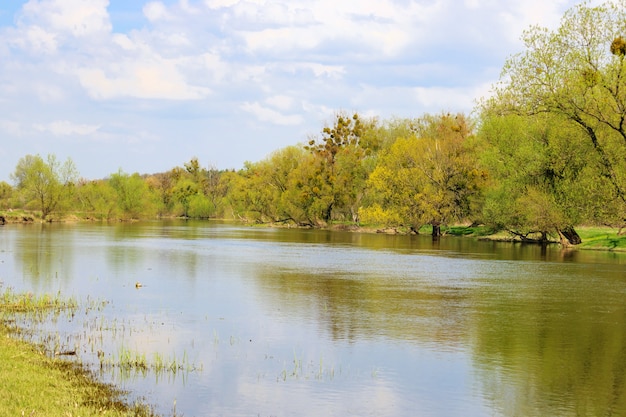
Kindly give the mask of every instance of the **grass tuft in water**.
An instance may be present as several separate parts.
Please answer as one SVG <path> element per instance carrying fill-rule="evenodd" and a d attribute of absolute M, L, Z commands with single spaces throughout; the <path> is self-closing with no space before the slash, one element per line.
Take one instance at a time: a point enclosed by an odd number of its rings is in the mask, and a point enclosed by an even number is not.
<path fill-rule="evenodd" d="M 55 312 L 67 310 L 76 310 L 79 304 L 75 298 L 62 298 L 59 292 L 55 295 L 46 294 L 37 296 L 30 292 L 26 293 L 16 293 L 11 288 L 7 288 L 0 296 L 0 309 L 5 312 L 16 313 L 24 313 Z"/>

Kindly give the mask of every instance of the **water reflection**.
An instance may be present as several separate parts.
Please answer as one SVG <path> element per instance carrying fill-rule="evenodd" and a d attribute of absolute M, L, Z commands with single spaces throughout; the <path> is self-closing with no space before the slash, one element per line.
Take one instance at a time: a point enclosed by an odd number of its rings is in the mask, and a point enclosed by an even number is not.
<path fill-rule="evenodd" d="M 623 303 L 624 295 L 623 283 L 612 276 L 616 271 L 600 270 L 581 277 L 571 276 L 568 271 L 550 276 L 539 276 L 532 280 L 512 286 L 509 291 L 498 291 L 497 298 L 490 294 L 476 294 L 480 306 L 474 317 L 474 358 L 487 392 L 491 392 L 493 405 L 504 415 L 626 415 L 626 388 L 624 384 L 626 361 L 626 308 Z"/>
<path fill-rule="evenodd" d="M 268 310 L 276 309 L 280 306 L 281 313 L 299 317 L 323 327 L 333 340 L 354 342 L 359 340 L 383 338 L 393 340 L 402 340 L 451 348 L 461 345 L 462 336 L 466 331 L 466 318 L 464 314 L 469 302 L 467 289 L 433 285 L 425 281 L 418 286 L 407 285 L 403 281 L 392 283 L 388 276 L 371 275 L 343 276 L 336 274 L 308 274 L 296 271 L 265 268 L 257 273 L 258 283 Z"/>
<path fill-rule="evenodd" d="M 146 397 L 167 414 L 175 403 L 183 415 L 302 415 L 320 415 L 451 416 L 584 415 L 625 414 L 626 329 L 624 255 L 567 251 L 556 248 L 445 238 L 433 242 L 430 236 L 402 236 L 304 230 L 253 228 L 202 222 L 158 222 L 141 224 L 11 226 L 0 229 L 0 283 L 21 290 L 103 298 L 111 302 L 94 316 L 54 324 L 52 330 L 78 337 L 82 361 L 98 363 L 97 353 L 80 337 L 97 338 L 110 358 L 123 348 L 141 352 L 149 359 L 159 355 L 202 365 L 203 371 L 177 374 L 104 372 L 100 376 Z"/>

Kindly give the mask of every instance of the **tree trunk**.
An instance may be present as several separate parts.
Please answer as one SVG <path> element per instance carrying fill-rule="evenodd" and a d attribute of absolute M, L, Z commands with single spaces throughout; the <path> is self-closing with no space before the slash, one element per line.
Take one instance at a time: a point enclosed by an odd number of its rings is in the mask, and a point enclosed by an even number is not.
<path fill-rule="evenodd" d="M 440 223 L 436 222 L 435 222 L 433 223 L 432 224 L 432 236 L 433 238 L 437 238 L 441 236 L 441 228 Z"/>
<path fill-rule="evenodd" d="M 323 220 L 327 223 L 329 223 L 332 217 L 333 203 L 330 203 L 327 207 L 327 208 L 323 210 L 322 216 Z"/>
<path fill-rule="evenodd" d="M 572 226 L 568 226 L 563 229 L 559 229 L 558 231 L 562 245 L 567 246 L 577 245 L 583 242 L 578 234 Z"/>

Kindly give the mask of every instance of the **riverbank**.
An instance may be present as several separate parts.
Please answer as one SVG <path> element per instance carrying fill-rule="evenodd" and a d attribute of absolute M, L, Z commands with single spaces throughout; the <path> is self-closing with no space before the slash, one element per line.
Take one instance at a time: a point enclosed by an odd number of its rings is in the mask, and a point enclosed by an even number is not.
<path fill-rule="evenodd" d="M 626 234 L 620 234 L 621 229 L 602 226 L 579 226 L 575 228 L 582 240 L 581 244 L 567 247 L 568 250 L 592 250 L 603 251 L 626 252 Z M 442 238 L 449 236 L 464 238 L 520 244 L 539 244 L 531 238 L 539 239 L 540 235 L 529 235 L 531 239 L 524 241 L 521 237 L 505 231 L 495 231 L 485 226 L 460 226 L 442 227 Z M 337 224 L 329 227 L 330 230 L 345 231 L 364 233 L 406 234 L 415 233 L 402 228 L 364 227 L 351 225 Z M 431 227 L 427 225 L 419 229 L 419 234 L 428 235 L 432 233 Z M 558 236 L 554 235 L 548 244 L 560 244 Z"/>
<path fill-rule="evenodd" d="M 0 322 L 0 404 L 2 404 L 2 415 L 11 416 L 33 416 L 60 417 L 77 416 L 86 417 L 106 415 L 116 417 L 155 417 L 149 406 L 142 404 L 129 405 L 124 400 L 124 393 L 113 386 L 98 382 L 89 372 L 78 365 L 61 359 L 48 357 L 35 346 L 20 340 L 12 329 L 8 328 L 6 322 Z M 0 302 L 0 312 L 6 321 L 6 312 L 11 310 L 11 306 Z"/>
<path fill-rule="evenodd" d="M 576 230 L 582 239 L 582 243 L 575 246 L 568 247 L 568 249 L 626 252 L 626 234 L 620 234 L 621 229 L 602 226 L 577 226 Z M 526 243 L 519 237 L 505 231 L 495 231 L 485 226 L 471 226 L 455 225 L 457 226 L 442 227 L 443 236 L 454 236 L 466 238 L 516 243 Z M 406 228 L 400 227 L 368 226 L 358 225 L 351 223 L 334 223 L 324 228 L 329 230 L 346 231 L 361 233 L 409 234 L 414 232 Z M 40 215 L 36 212 L 20 210 L 0 211 L 0 224 L 19 223 L 23 224 L 43 222 Z M 52 216 L 45 222 L 57 222 L 68 223 L 86 221 L 95 221 L 91 217 L 77 213 L 60 216 Z M 257 226 L 274 227 L 298 227 L 287 224 L 279 223 L 268 223 Z M 419 229 L 419 234 L 431 234 L 432 230 L 428 224 Z M 555 235 L 548 243 L 553 244 L 559 244 L 559 237 Z"/>

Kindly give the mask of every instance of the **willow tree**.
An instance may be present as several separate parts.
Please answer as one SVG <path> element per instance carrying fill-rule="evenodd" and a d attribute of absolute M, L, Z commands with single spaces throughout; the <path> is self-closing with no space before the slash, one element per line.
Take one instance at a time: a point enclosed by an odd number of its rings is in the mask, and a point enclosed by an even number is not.
<path fill-rule="evenodd" d="M 562 243 L 577 244 L 581 241 L 573 228 L 577 224 L 593 222 L 604 216 L 603 194 L 611 193 L 609 184 L 598 177 L 596 167 L 598 158 L 580 130 L 562 120 L 548 114 L 530 117 L 515 115 L 496 115 L 483 112 L 478 133 L 481 149 L 479 161 L 490 172 L 490 183 L 484 199 L 483 222 L 497 229 L 504 229 L 524 240 L 536 239 L 547 242 L 549 235 L 560 236 Z"/>
<path fill-rule="evenodd" d="M 467 220 L 480 202 L 482 187 L 486 174 L 476 167 L 476 160 L 471 145 L 472 126 L 462 114 L 455 116 L 444 114 L 439 116 L 426 115 L 415 121 L 415 135 L 405 139 L 398 139 L 383 155 L 367 182 L 372 205 L 362 209 L 362 213 L 369 221 L 389 223 L 389 225 L 403 225 L 416 232 L 421 225 L 428 224 L 432 226 L 433 236 L 439 236 L 441 225 Z"/>
<path fill-rule="evenodd" d="M 593 8 L 586 2 L 566 11 L 557 30 L 552 31 L 535 25 L 523 33 L 526 50 L 508 59 L 503 69 L 501 81 L 496 90 L 491 104 L 502 111 L 531 116 L 545 113 L 553 115 L 576 127 L 586 138 L 597 158 L 598 177 L 610 184 L 607 201 L 622 206 L 621 213 L 626 207 L 626 40 L 626 1 L 608 2 Z"/>
<path fill-rule="evenodd" d="M 18 191 L 23 197 L 27 204 L 32 203 L 41 211 L 43 220 L 52 213 L 61 209 L 70 202 L 78 176 L 78 174 L 73 161 L 69 158 L 62 164 L 57 160 L 55 155 L 49 154 L 46 161 L 40 155 L 27 155 L 19 160 L 15 170 L 11 176 L 15 183 Z"/>
<path fill-rule="evenodd" d="M 157 211 L 156 201 L 158 201 L 158 197 L 156 193 L 149 188 L 147 182 L 137 173 L 132 174 L 125 173 L 121 168 L 115 173 L 109 176 L 108 183 L 114 191 L 116 204 L 120 216 L 125 219 L 136 219 L 153 217 Z"/>

